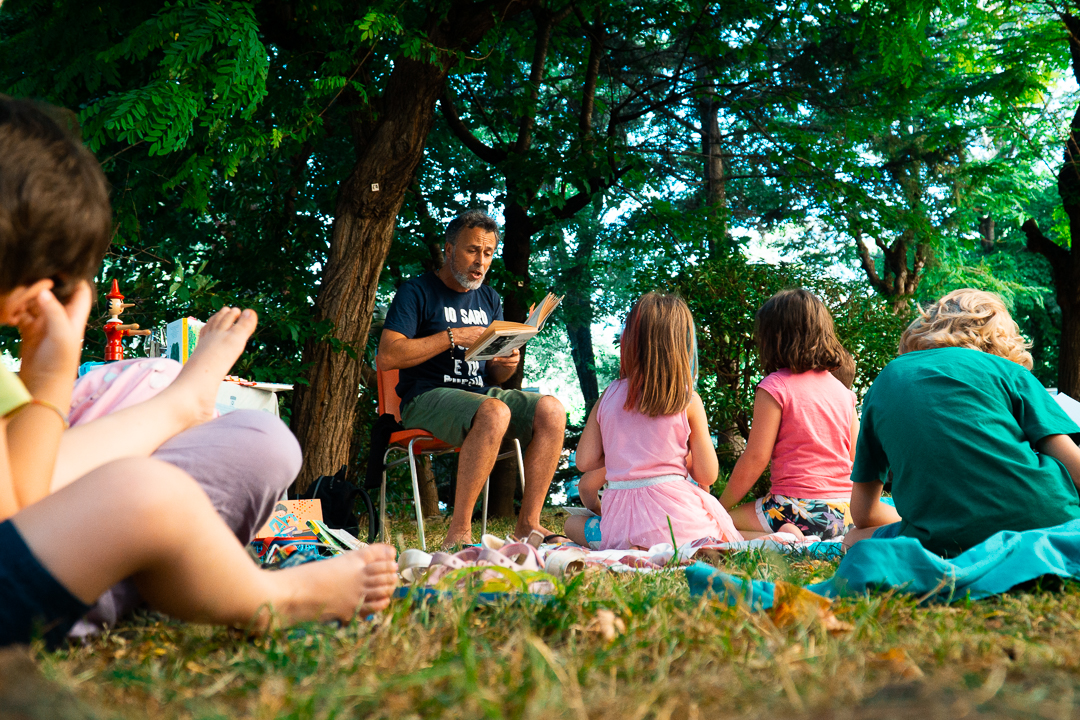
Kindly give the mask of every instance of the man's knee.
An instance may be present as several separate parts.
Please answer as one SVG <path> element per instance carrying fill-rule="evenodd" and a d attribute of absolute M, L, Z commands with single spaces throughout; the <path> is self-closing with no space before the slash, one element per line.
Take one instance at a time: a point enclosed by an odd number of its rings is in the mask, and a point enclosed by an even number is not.
<path fill-rule="evenodd" d="M 509 426 L 512 414 L 510 408 L 503 402 L 494 398 L 489 398 L 482 403 L 474 416 L 470 432 L 477 430 L 491 431 L 500 434 L 505 433 Z"/>
<path fill-rule="evenodd" d="M 538 402 L 534 416 L 534 432 L 548 430 L 560 433 L 564 432 L 566 421 L 566 412 L 564 406 L 556 397 L 548 395 L 541 398 Z"/>

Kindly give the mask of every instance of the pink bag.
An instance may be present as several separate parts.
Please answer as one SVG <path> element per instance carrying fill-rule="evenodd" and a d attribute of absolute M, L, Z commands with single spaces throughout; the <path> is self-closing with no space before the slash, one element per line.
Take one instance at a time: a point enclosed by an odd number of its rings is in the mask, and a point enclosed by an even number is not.
<path fill-rule="evenodd" d="M 179 362 L 164 358 L 137 358 L 105 364 L 95 368 L 77 380 L 74 388 L 69 419 L 72 426 L 87 423 L 108 414 L 143 402 L 157 395 L 176 378 L 182 367 Z"/>

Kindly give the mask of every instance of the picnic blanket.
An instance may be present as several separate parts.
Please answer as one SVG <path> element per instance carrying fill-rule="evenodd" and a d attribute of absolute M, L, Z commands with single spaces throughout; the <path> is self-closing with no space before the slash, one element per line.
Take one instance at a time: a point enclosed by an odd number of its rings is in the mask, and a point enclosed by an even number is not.
<path fill-rule="evenodd" d="M 865 539 L 848 550 L 832 579 L 805 588 L 827 598 L 890 589 L 919 596 L 921 601 L 951 602 L 965 598 L 976 600 L 1005 592 L 1016 586 L 1043 576 L 1080 577 L 1080 519 L 1058 526 L 1019 532 L 1003 530 L 954 558 L 946 559 L 928 551 L 914 538 Z M 735 577 L 699 562 L 685 569 L 691 593 L 697 595 L 710 591 L 733 603 L 742 598 L 755 609 L 769 609 L 776 587 L 771 583 Z"/>
<path fill-rule="evenodd" d="M 571 543 L 541 546 L 538 551 L 545 560 L 553 553 L 572 551 L 585 552 L 584 561 L 587 566 L 602 567 L 617 573 L 630 572 L 651 572 L 673 565 L 688 565 L 695 557 L 751 550 L 775 552 L 786 554 L 801 554 L 824 559 L 838 557 L 844 553 L 840 541 L 821 541 L 811 540 L 797 543 L 794 536 L 786 533 L 776 533 L 767 537 L 746 541 L 728 542 L 708 537 L 681 544 L 677 549 L 667 543 L 660 543 L 646 550 L 594 550 Z"/>

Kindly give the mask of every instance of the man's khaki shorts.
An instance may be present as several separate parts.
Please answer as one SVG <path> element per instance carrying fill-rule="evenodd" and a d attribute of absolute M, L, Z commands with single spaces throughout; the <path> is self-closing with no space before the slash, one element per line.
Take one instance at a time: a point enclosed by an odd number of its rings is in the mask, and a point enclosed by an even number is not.
<path fill-rule="evenodd" d="M 403 426 L 408 429 L 422 429 L 428 431 L 436 438 L 456 447 L 460 447 L 472 425 L 475 414 L 486 400 L 494 398 L 503 402 L 511 410 L 511 419 L 506 438 L 518 438 L 524 448 L 531 441 L 534 418 L 537 405 L 543 395 L 519 390 L 506 390 L 496 387 L 480 393 L 454 388 L 438 388 L 425 392 L 409 401 L 401 410 Z"/>

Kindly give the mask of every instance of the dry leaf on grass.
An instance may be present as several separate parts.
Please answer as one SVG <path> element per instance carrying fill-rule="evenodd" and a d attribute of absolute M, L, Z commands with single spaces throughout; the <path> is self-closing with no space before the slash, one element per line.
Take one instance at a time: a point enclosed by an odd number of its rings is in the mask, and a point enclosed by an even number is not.
<path fill-rule="evenodd" d="M 825 630 L 831 633 L 841 633 L 851 631 L 854 626 L 836 618 L 831 609 L 832 601 L 799 586 L 783 582 L 776 582 L 773 606 L 770 611 L 770 616 L 777 627 L 781 628 L 796 624 L 808 625 L 816 621 L 820 623 Z"/>

